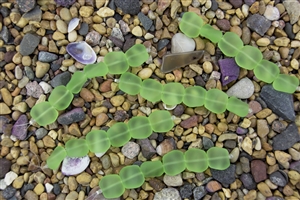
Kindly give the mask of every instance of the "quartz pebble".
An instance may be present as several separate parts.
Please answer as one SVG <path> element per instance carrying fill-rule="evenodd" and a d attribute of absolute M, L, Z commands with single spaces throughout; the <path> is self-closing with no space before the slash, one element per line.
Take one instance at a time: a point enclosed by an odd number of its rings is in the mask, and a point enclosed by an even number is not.
<path fill-rule="evenodd" d="M 181 174 L 179 174 L 174 176 L 164 175 L 163 180 L 166 185 L 170 187 L 174 187 L 181 186 L 183 184 L 183 180 L 182 179 Z"/>
<path fill-rule="evenodd" d="M 174 53 L 179 53 L 183 52 L 194 51 L 196 45 L 194 40 L 181 33 L 177 33 L 172 37 L 171 44 L 171 52 Z"/>
<path fill-rule="evenodd" d="M 180 194 L 179 193 L 177 189 L 173 188 L 169 187 L 171 188 L 166 188 L 161 190 L 161 191 L 155 193 L 154 198 L 154 200 L 181 200 Z"/>
<path fill-rule="evenodd" d="M 280 18 L 280 14 L 278 8 L 276 7 L 270 6 L 272 5 L 268 5 L 267 4 L 266 9 L 264 13 L 264 15 L 268 20 L 272 21 L 277 20 Z"/>
<path fill-rule="evenodd" d="M 122 150 L 121 150 L 124 156 L 130 159 L 132 159 L 138 155 L 140 150 L 140 146 L 136 143 L 134 142 L 129 142 L 125 144 L 122 148 Z"/>
<path fill-rule="evenodd" d="M 238 98 L 245 99 L 246 99 L 252 96 L 254 92 L 254 85 L 250 79 L 246 77 L 236 83 L 226 92 L 228 96 L 234 96 Z"/>

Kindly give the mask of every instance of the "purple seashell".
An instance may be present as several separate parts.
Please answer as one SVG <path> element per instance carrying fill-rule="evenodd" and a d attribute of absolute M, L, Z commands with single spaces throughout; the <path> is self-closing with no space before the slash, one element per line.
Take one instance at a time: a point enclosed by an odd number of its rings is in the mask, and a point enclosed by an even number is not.
<path fill-rule="evenodd" d="M 22 114 L 18 119 L 16 122 L 13 126 L 12 131 L 12 135 L 14 135 L 17 139 L 22 140 L 23 140 L 27 137 L 27 133 L 28 119 L 26 115 L 24 114 Z"/>
<path fill-rule="evenodd" d="M 80 20 L 79 18 L 74 18 L 72 19 L 71 19 L 68 25 L 68 33 L 69 33 L 75 29 L 78 25 Z"/>
<path fill-rule="evenodd" d="M 74 158 L 66 157 L 63 161 L 62 165 L 62 169 L 61 170 L 63 174 L 69 176 L 78 174 L 84 171 L 88 166 L 90 162 L 90 160 L 89 156 L 83 156 L 85 157 L 78 158 Z"/>
<path fill-rule="evenodd" d="M 96 62 L 97 57 L 94 51 L 91 47 L 90 45 L 83 41 L 79 42 L 77 42 L 69 43 L 66 48 L 67 52 L 77 61 L 83 64 L 92 64 Z"/>
<path fill-rule="evenodd" d="M 240 69 L 238 65 L 236 63 L 234 59 L 235 58 L 226 58 L 218 61 L 221 71 L 221 81 L 223 86 L 224 86 L 233 81 L 237 79 L 239 75 Z"/>

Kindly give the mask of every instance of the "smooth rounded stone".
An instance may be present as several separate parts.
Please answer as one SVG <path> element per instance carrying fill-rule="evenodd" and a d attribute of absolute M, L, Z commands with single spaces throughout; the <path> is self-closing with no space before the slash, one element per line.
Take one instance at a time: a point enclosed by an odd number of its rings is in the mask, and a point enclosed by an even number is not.
<path fill-rule="evenodd" d="M 262 16 L 258 14 L 256 14 L 249 16 L 247 19 L 247 26 L 252 30 L 258 33 L 259 35 L 264 36 L 264 35 L 270 27 L 271 26 L 271 22 L 263 16 Z"/>
<path fill-rule="evenodd" d="M 34 78 L 34 72 L 33 71 L 29 66 L 25 66 L 24 71 L 25 71 L 25 75 L 27 76 L 29 80 L 33 80 Z"/>
<path fill-rule="evenodd" d="M 284 29 L 284 30 L 287 34 L 289 38 L 293 40 L 294 38 L 295 40 L 295 35 L 293 31 L 293 27 L 290 23 L 286 23 Z"/>
<path fill-rule="evenodd" d="M 40 128 L 35 131 L 35 136 L 36 134 L 37 139 L 41 139 L 48 134 L 48 131 L 44 128 Z"/>
<path fill-rule="evenodd" d="M 133 142 L 129 142 L 127 143 L 123 146 L 121 150 L 124 156 L 130 159 L 132 159 L 138 155 L 140 151 L 140 147 L 137 143 Z"/>
<path fill-rule="evenodd" d="M 163 178 L 163 180 L 166 185 L 170 187 L 170 186 L 173 187 L 181 186 L 183 183 L 182 177 L 181 174 L 176 175 L 174 176 L 170 176 L 165 174 Z"/>
<path fill-rule="evenodd" d="M 66 157 L 63 161 L 61 170 L 64 175 L 70 176 L 79 174 L 85 170 L 88 166 L 90 162 L 90 160 L 89 156 L 83 156 L 85 157 L 78 158 L 74 158 Z"/>
<path fill-rule="evenodd" d="M 58 56 L 56 54 L 48 52 L 42 51 L 40 51 L 38 55 L 38 60 L 42 62 L 49 63 L 53 61 L 58 59 Z"/>
<path fill-rule="evenodd" d="M 219 19 L 219 21 L 218 19 L 216 23 L 217 27 L 218 27 L 222 30 L 225 31 L 229 31 L 231 27 L 229 20 L 225 19 Z"/>
<path fill-rule="evenodd" d="M 195 45 L 196 45 L 194 40 L 188 37 L 181 33 L 177 33 L 172 37 L 171 44 L 171 52 L 173 53 L 177 53 L 193 51 L 195 49 Z"/>
<path fill-rule="evenodd" d="M 236 83 L 226 92 L 228 96 L 234 96 L 241 99 L 246 99 L 252 96 L 254 92 L 254 85 L 250 79 L 246 77 Z"/>
<path fill-rule="evenodd" d="M 263 161 L 259 160 L 252 160 L 251 163 L 251 174 L 252 174 L 254 179 L 256 183 L 263 181 L 266 179 L 267 179 L 267 169 L 266 165 Z"/>
<path fill-rule="evenodd" d="M 198 116 L 194 115 L 195 116 L 192 116 L 186 119 L 181 122 L 180 121 L 180 126 L 186 129 L 188 129 L 194 127 L 198 125 Z"/>
<path fill-rule="evenodd" d="M 179 194 L 178 190 L 177 190 L 174 188 L 165 188 L 160 191 L 161 192 L 156 192 L 154 198 L 154 200 L 181 200 L 180 194 Z"/>
<path fill-rule="evenodd" d="M 66 23 L 62 20 L 57 20 L 56 23 L 57 30 L 61 33 L 65 34 L 68 33 L 68 27 Z"/>
<path fill-rule="evenodd" d="M 232 164 L 227 168 L 228 169 L 222 170 L 211 169 L 212 177 L 219 182 L 224 185 L 228 185 L 234 182 L 235 180 L 235 172 L 236 166 Z"/>
<path fill-rule="evenodd" d="M 101 39 L 102 36 L 97 32 L 93 30 L 94 31 L 89 32 L 86 36 L 86 39 L 85 40 L 89 45 L 94 46 L 99 45 L 99 43 Z"/>
<path fill-rule="evenodd" d="M 142 154 L 144 158 L 145 157 L 148 161 L 151 157 L 152 159 L 152 156 L 156 154 L 156 151 L 148 138 L 144 139 L 141 139 L 137 140 L 137 143 L 140 145 Z"/>
<path fill-rule="evenodd" d="M 193 191 L 193 195 L 195 200 L 201 200 L 207 193 L 207 191 L 206 191 L 204 186 L 197 186 L 199 187 L 195 187 Z"/>
<path fill-rule="evenodd" d="M 17 190 L 11 186 L 6 187 L 3 191 L 2 194 L 2 195 L 5 199 L 9 199 L 13 197 L 15 194 Z"/>
<path fill-rule="evenodd" d="M 27 95 L 30 96 L 31 96 L 38 99 L 43 93 L 43 90 L 41 86 L 35 81 L 31 82 L 30 82 L 26 85 Z"/>
<path fill-rule="evenodd" d="M 73 5 L 76 1 L 77 0 L 55 0 L 55 2 L 59 5 L 66 7 Z"/>
<path fill-rule="evenodd" d="M 277 172 L 273 172 L 272 175 L 271 173 L 269 178 L 272 183 L 278 186 L 283 187 L 288 183 L 288 182 L 287 178 L 284 178 L 288 176 L 287 175 L 285 176 L 281 173 L 286 173 L 281 171 L 275 171 Z"/>
<path fill-rule="evenodd" d="M 13 126 L 12 131 L 12 135 L 14 135 L 17 139 L 22 140 L 24 140 L 27 136 L 27 132 L 28 120 L 27 115 L 23 114 L 18 118 L 18 119 Z"/>
<path fill-rule="evenodd" d="M 180 104 L 176 106 L 173 112 L 174 115 L 178 117 L 182 115 L 184 112 L 184 106 Z"/>
<path fill-rule="evenodd" d="M 109 169 L 111 166 L 111 161 L 109 156 L 107 155 L 105 155 L 100 158 L 102 165 L 104 169 Z"/>
<path fill-rule="evenodd" d="M 6 174 L 4 178 L 4 181 L 7 186 L 9 186 L 18 176 L 15 172 L 11 171 L 10 171 L 7 173 Z"/>
<path fill-rule="evenodd" d="M 59 195 L 61 193 L 61 189 L 59 184 L 55 183 L 53 186 L 53 192 L 55 195 Z"/>
<path fill-rule="evenodd" d="M 300 134 L 299 136 L 297 125 L 294 123 L 292 123 L 288 125 L 288 126 L 284 131 L 274 137 L 273 138 L 273 149 L 276 150 L 286 150 L 290 148 L 296 143 L 299 141 L 300 141 Z"/>
<path fill-rule="evenodd" d="M 290 121 L 294 121 L 296 117 L 295 118 L 295 113 L 293 105 L 293 99 L 292 94 L 277 91 L 269 84 L 263 86 L 261 91 L 260 96 L 271 110 L 277 115 L 285 119 Z"/>
<path fill-rule="evenodd" d="M 37 78 L 41 78 L 47 73 L 50 68 L 50 64 L 48 63 L 37 61 L 36 64 L 36 68 L 35 75 Z"/>
<path fill-rule="evenodd" d="M 74 18 L 69 22 L 68 27 L 68 31 L 67 29 L 68 33 L 69 33 L 75 29 L 78 25 L 80 21 L 80 19 L 78 18 Z"/>
<path fill-rule="evenodd" d="M 243 5 L 243 1 L 241 0 L 229 0 L 230 4 L 232 4 L 234 8 L 239 8 Z"/>
<path fill-rule="evenodd" d="M 22 40 L 20 44 L 20 48 L 19 49 L 20 52 L 23 56 L 27 56 L 33 53 L 35 49 L 38 45 L 40 41 L 41 37 L 35 34 L 31 33 L 26 33 Z"/>
<path fill-rule="evenodd" d="M 88 32 L 89 31 L 89 27 L 87 23 L 83 22 L 82 22 L 80 26 L 80 30 L 79 28 L 78 32 L 81 36 L 85 36 Z"/>
<path fill-rule="evenodd" d="M 71 73 L 67 71 L 65 72 L 64 72 L 55 76 L 51 81 L 50 83 L 53 88 L 54 88 L 61 85 L 67 85 L 67 84 L 71 79 Z"/>
<path fill-rule="evenodd" d="M 57 120 L 58 122 L 59 123 L 63 125 L 67 125 L 72 124 L 72 123 L 81 121 L 85 119 L 85 114 L 82 108 L 75 108 L 70 111 L 63 114 L 59 116 Z"/>
<path fill-rule="evenodd" d="M 12 163 L 11 161 L 4 158 L 0 158 L 0 177 L 1 179 L 5 177 L 5 176 L 9 171 L 11 167 Z"/>
<path fill-rule="evenodd" d="M 276 7 L 270 6 L 272 5 L 268 5 L 267 4 L 266 9 L 264 13 L 264 15 L 268 20 L 272 21 L 277 20 L 280 18 L 280 14 L 278 8 Z"/>
<path fill-rule="evenodd" d="M 244 173 L 240 176 L 240 180 L 241 180 L 243 184 L 246 189 L 251 190 L 256 188 L 256 184 L 254 180 L 252 175 L 249 173 Z"/>
<path fill-rule="evenodd" d="M 83 41 L 79 42 L 77 42 L 69 43 L 66 48 L 67 52 L 77 61 L 83 64 L 92 64 L 96 61 L 97 57 L 94 51 L 91 47 L 90 45 Z"/>
<path fill-rule="evenodd" d="M 163 140 L 163 142 L 162 142 L 157 146 L 156 151 L 160 156 L 162 156 L 171 151 L 175 149 L 176 149 L 176 144 L 174 139 L 173 138 L 170 138 Z"/>
<path fill-rule="evenodd" d="M 214 146 L 214 144 L 212 140 L 206 137 L 203 137 L 202 139 L 203 147 L 206 151 L 207 150 L 212 147 Z"/>
<path fill-rule="evenodd" d="M 136 15 L 140 12 L 140 7 L 139 0 L 116 0 L 114 1 L 116 6 L 122 10 L 123 14 L 127 14 Z"/>
<path fill-rule="evenodd" d="M 114 16 L 115 13 L 116 12 L 108 7 L 102 7 L 97 11 L 97 15 L 98 15 L 103 18 Z"/>

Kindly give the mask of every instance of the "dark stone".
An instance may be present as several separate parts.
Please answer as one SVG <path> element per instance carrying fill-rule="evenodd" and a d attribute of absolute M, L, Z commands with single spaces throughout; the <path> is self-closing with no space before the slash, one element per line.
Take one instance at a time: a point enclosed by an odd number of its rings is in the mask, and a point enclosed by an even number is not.
<path fill-rule="evenodd" d="M 8 51 L 7 53 L 6 51 L 4 58 L 5 62 L 9 63 L 13 61 L 12 60 L 13 56 L 18 52 L 15 51 Z"/>
<path fill-rule="evenodd" d="M 211 0 L 212 4 L 210 9 L 213 11 L 216 11 L 218 8 L 218 2 L 215 0 Z"/>
<path fill-rule="evenodd" d="M 12 135 L 14 135 L 17 139 L 22 140 L 24 140 L 27 136 L 27 132 L 28 120 L 27 115 L 23 114 L 18 118 L 18 119 L 13 126 L 12 131 Z"/>
<path fill-rule="evenodd" d="M 207 191 L 206 191 L 204 186 L 197 186 L 199 187 L 195 187 L 193 191 L 193 195 L 195 200 L 201 200 L 207 193 Z"/>
<path fill-rule="evenodd" d="M 298 129 L 295 123 L 291 123 L 283 132 L 277 135 L 273 138 L 273 149 L 276 150 L 286 150 L 293 146 L 293 145 L 299 141 L 300 141 L 300 136 L 298 130 Z"/>
<path fill-rule="evenodd" d="M 233 81 L 237 80 L 239 75 L 240 69 L 240 68 L 236 63 L 234 59 L 235 58 L 226 58 L 218 61 L 219 66 L 221 71 L 221 82 L 224 87 L 226 85 Z"/>
<path fill-rule="evenodd" d="M 296 172 L 300 173 L 300 161 L 294 161 L 296 162 L 292 162 L 290 165 L 290 169 L 293 170 L 298 171 Z"/>
<path fill-rule="evenodd" d="M 181 126 L 186 129 L 197 126 L 198 124 L 198 116 L 194 115 L 195 116 L 192 116 L 184 120 L 180 123 L 180 127 Z"/>
<path fill-rule="evenodd" d="M 230 27 L 230 23 L 229 20 L 225 19 L 220 19 L 218 20 L 217 20 L 216 24 L 221 30 L 225 31 L 229 31 L 231 26 Z"/>
<path fill-rule="evenodd" d="M 82 108 L 76 108 L 72 110 L 59 116 L 57 120 L 58 122 L 59 123 L 63 125 L 67 125 L 71 124 L 75 122 L 79 122 L 85 119 L 85 114 Z"/>
<path fill-rule="evenodd" d="M 149 139 L 145 138 L 147 139 L 141 139 L 137 140 L 137 144 L 139 144 L 141 148 L 142 155 L 148 160 L 152 158 L 152 156 L 156 154 L 156 151 L 152 145 Z"/>
<path fill-rule="evenodd" d="M 140 11 L 140 7 L 139 0 L 115 0 L 115 5 L 120 8 L 123 12 L 125 14 L 137 15 Z"/>
<path fill-rule="evenodd" d="M 265 102 L 270 109 L 276 114 L 286 120 L 294 121 L 295 119 L 295 114 L 293 104 L 293 98 L 292 94 L 288 94 L 283 92 L 276 91 L 272 86 L 272 85 L 269 84 L 264 86 L 263 87 L 261 91 L 260 96 Z"/>
<path fill-rule="evenodd" d="M 154 190 L 158 192 L 167 187 L 166 186 L 161 180 L 160 180 L 156 178 L 151 179 L 149 180 L 149 184 Z"/>
<path fill-rule="evenodd" d="M 10 13 L 10 9 L 6 8 L 8 7 L 2 6 L 4 7 L 0 7 L 0 12 L 3 18 L 7 17 L 7 15 L 8 17 Z"/>
<path fill-rule="evenodd" d="M 39 61 L 49 63 L 53 61 L 58 59 L 58 56 L 56 54 L 48 52 L 40 51 L 38 55 L 38 59 Z"/>
<path fill-rule="evenodd" d="M 1 179 L 5 177 L 6 173 L 8 173 L 10 170 L 12 164 L 11 161 L 8 160 L 4 158 L 0 158 L 0 177 Z"/>
<path fill-rule="evenodd" d="M 26 182 L 21 189 L 21 196 L 23 196 L 24 197 L 26 192 L 29 190 L 33 190 L 34 189 L 34 185 L 31 183 L 26 184 Z"/>
<path fill-rule="evenodd" d="M 110 0 L 108 6 L 110 9 L 115 10 L 116 10 L 116 8 L 114 0 Z"/>
<path fill-rule="evenodd" d="M 202 141 L 204 150 L 208 150 L 210 148 L 214 146 L 214 143 L 213 142 L 210 138 L 204 137 L 203 136 Z"/>
<path fill-rule="evenodd" d="M 24 71 L 25 71 L 25 75 L 30 79 L 28 80 L 34 80 L 34 78 L 35 76 L 33 71 L 32 68 L 28 67 L 30 66 L 25 66 Z"/>
<path fill-rule="evenodd" d="M 123 41 L 122 40 L 118 38 L 113 36 L 109 36 L 109 38 L 115 45 L 116 46 L 120 48 L 121 50 L 123 47 Z"/>
<path fill-rule="evenodd" d="M 263 161 L 259 160 L 255 160 L 251 161 L 251 172 L 256 183 L 263 181 L 267 179 L 267 167 L 265 163 Z"/>
<path fill-rule="evenodd" d="M 29 12 L 25 13 L 23 16 L 23 18 L 27 19 L 29 21 L 33 21 L 40 22 L 42 18 L 42 11 L 39 6 L 36 6 L 34 9 Z"/>
<path fill-rule="evenodd" d="M 153 25 L 153 21 L 143 13 L 141 12 L 139 12 L 138 15 L 138 17 L 143 26 L 146 31 L 150 30 L 151 26 Z"/>
<path fill-rule="evenodd" d="M 3 133 L 4 127 L 3 126 L 10 122 L 10 119 L 4 116 L 0 116 L 0 133 Z"/>
<path fill-rule="evenodd" d="M 77 1 L 75 0 L 55 0 L 56 3 L 62 6 L 67 7 L 72 5 Z"/>
<path fill-rule="evenodd" d="M 193 185 L 191 184 L 187 184 L 183 185 L 183 186 L 179 188 L 180 196 L 183 198 L 190 198 L 193 193 Z"/>
<path fill-rule="evenodd" d="M 252 175 L 249 173 L 243 173 L 240 177 L 240 179 L 242 182 L 245 188 L 249 190 L 256 189 L 256 184 L 254 180 Z"/>
<path fill-rule="evenodd" d="M 244 0 L 244 3 L 248 5 L 249 6 L 250 6 L 257 0 Z"/>
<path fill-rule="evenodd" d="M 271 26 L 271 22 L 263 16 L 258 14 L 254 14 L 247 18 L 247 26 L 252 30 L 258 33 L 259 35 L 264 36 L 264 35 L 270 27 Z"/>
<path fill-rule="evenodd" d="M 129 116 L 128 115 L 126 111 L 122 110 L 117 110 L 115 113 L 114 120 L 118 122 L 123 122 L 127 119 L 128 119 Z"/>
<path fill-rule="evenodd" d="M 6 26 L 3 26 L 1 31 L 0 33 L 0 37 L 4 42 L 6 44 L 10 44 L 13 40 L 13 39 L 10 32 Z"/>
<path fill-rule="evenodd" d="M 59 195 L 61 193 L 61 189 L 59 184 L 55 183 L 54 185 L 53 183 L 53 192 L 55 195 Z"/>
<path fill-rule="evenodd" d="M 63 59 L 65 58 L 62 57 L 52 62 L 50 66 L 51 69 L 54 73 L 56 71 L 61 67 Z"/>
<path fill-rule="evenodd" d="M 36 3 L 36 0 L 17 0 L 16 4 L 17 4 L 22 12 L 27 12 L 33 9 Z"/>
<path fill-rule="evenodd" d="M 272 183 L 278 186 L 283 187 L 287 184 L 288 181 L 282 173 L 283 173 L 285 172 L 275 171 L 277 172 L 272 173 L 269 178 Z"/>
<path fill-rule="evenodd" d="M 243 4 L 243 0 L 229 0 L 230 4 L 232 4 L 234 8 L 240 8 Z"/>
<path fill-rule="evenodd" d="M 180 117 L 184 112 L 184 106 L 180 104 L 176 106 L 173 112 L 173 113 L 175 116 Z"/>
<path fill-rule="evenodd" d="M 293 32 L 293 28 L 291 24 L 290 23 L 286 23 L 284 29 L 290 39 L 295 39 L 295 34 Z"/>
<path fill-rule="evenodd" d="M 287 128 L 285 124 L 281 121 L 279 120 L 275 120 L 274 122 L 273 120 L 272 126 L 272 130 L 273 130 L 278 133 L 280 133 L 286 129 Z"/>
<path fill-rule="evenodd" d="M 83 36 L 86 36 L 88 32 L 89 28 L 88 24 L 84 22 L 82 22 L 80 26 L 80 29 L 78 31 L 79 34 Z"/>
<path fill-rule="evenodd" d="M 170 40 L 168 39 L 163 39 L 159 40 L 157 47 L 157 51 L 159 51 L 169 44 Z"/>
<path fill-rule="evenodd" d="M 196 75 L 195 80 L 196 85 L 203 87 L 205 86 L 205 82 L 202 77 L 203 76 L 197 76 Z"/>
<path fill-rule="evenodd" d="M 27 33 L 23 38 L 20 45 L 20 52 L 23 56 L 27 56 L 33 53 L 35 49 L 38 45 L 40 41 L 40 36 L 31 33 Z"/>
<path fill-rule="evenodd" d="M 226 186 L 234 182 L 235 180 L 235 172 L 236 166 L 232 164 L 227 168 L 228 169 L 222 170 L 211 169 L 212 177 L 221 183 Z"/>
<path fill-rule="evenodd" d="M 51 81 L 50 83 L 53 88 L 54 86 L 54 88 L 60 85 L 68 85 L 66 84 L 70 81 L 71 77 L 71 73 L 67 71 L 65 72 L 64 72 L 55 76 Z"/>
<path fill-rule="evenodd" d="M 5 188 L 2 193 L 2 196 L 6 199 L 12 198 L 15 194 L 16 193 L 16 189 L 11 186 L 9 186 Z"/>
<path fill-rule="evenodd" d="M 137 39 L 134 38 L 130 38 L 126 39 L 124 44 L 123 47 L 123 51 L 125 52 L 135 44 L 135 40 Z"/>

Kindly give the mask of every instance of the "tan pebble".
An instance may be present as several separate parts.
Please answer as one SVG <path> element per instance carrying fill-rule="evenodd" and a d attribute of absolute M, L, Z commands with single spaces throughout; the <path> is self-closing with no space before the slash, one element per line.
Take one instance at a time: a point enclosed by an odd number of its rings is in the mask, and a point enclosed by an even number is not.
<path fill-rule="evenodd" d="M 290 39 L 286 37 L 282 37 L 278 38 L 274 40 L 274 44 L 277 46 L 284 46 L 284 47 L 288 46 L 289 42 L 290 44 Z"/>
<path fill-rule="evenodd" d="M 132 34 L 138 37 L 141 37 L 143 33 L 141 27 L 140 26 L 136 26 L 132 29 L 131 33 L 132 31 Z"/>
<path fill-rule="evenodd" d="M 101 114 L 97 115 L 96 120 L 96 126 L 101 126 L 107 122 L 108 118 L 108 116 L 104 113 L 99 113 Z"/>
<path fill-rule="evenodd" d="M 110 17 L 114 15 L 115 14 L 114 10 L 113 10 L 108 7 L 104 7 L 100 8 L 97 12 L 97 16 L 98 14 L 99 16 L 104 18 L 105 17 Z"/>
<path fill-rule="evenodd" d="M 260 182 L 257 186 L 258 190 L 266 197 L 268 197 L 272 196 L 272 193 L 270 189 L 266 183 L 262 182 Z"/>
<path fill-rule="evenodd" d="M 244 151 L 248 153 L 250 155 L 252 155 L 253 149 L 252 141 L 249 137 L 245 137 L 242 143 L 242 147 Z"/>
<path fill-rule="evenodd" d="M 72 16 L 69 9 L 65 8 L 62 8 L 60 11 L 60 16 L 63 20 L 68 21 L 70 21 L 72 18 Z"/>
<path fill-rule="evenodd" d="M 92 179 L 91 175 L 85 172 L 82 173 L 76 177 L 76 181 L 80 184 L 84 186 L 90 185 L 89 184 Z"/>
<path fill-rule="evenodd" d="M 37 78 L 41 78 L 47 73 L 50 68 L 50 64 L 49 63 L 45 63 L 38 61 L 36 63 L 36 72 L 35 74 Z"/>
<path fill-rule="evenodd" d="M 18 51 L 13 57 L 12 61 L 16 64 L 20 64 L 22 61 L 22 56 Z"/>
<path fill-rule="evenodd" d="M 16 67 L 15 63 L 9 63 L 5 65 L 4 68 L 5 70 L 9 71 L 15 69 L 15 65 Z"/>
<path fill-rule="evenodd" d="M 78 36 L 76 30 L 74 30 L 69 33 L 68 34 L 68 38 L 69 42 L 75 42 Z"/>
<path fill-rule="evenodd" d="M 74 176 L 70 176 L 68 179 L 68 182 L 69 190 L 72 191 L 76 190 L 78 186 L 78 184 L 75 177 Z"/>
<path fill-rule="evenodd" d="M 293 148 L 289 148 L 289 150 L 288 151 L 291 156 L 293 160 L 300 160 L 300 151 Z"/>
<path fill-rule="evenodd" d="M 92 102 L 94 100 L 94 96 L 92 92 L 86 88 L 82 88 L 82 90 L 80 92 L 80 96 L 87 102 Z"/>
<path fill-rule="evenodd" d="M 7 106 L 11 106 L 12 104 L 12 97 L 10 93 L 6 88 L 2 88 L 0 91 L 4 102 Z"/>
<path fill-rule="evenodd" d="M 64 61 L 63 59 L 62 65 L 66 67 L 68 67 L 74 64 L 74 60 L 72 59 L 65 59 Z"/>
<path fill-rule="evenodd" d="M 80 137 L 82 135 L 80 131 L 77 123 L 74 123 L 70 125 L 68 130 L 70 131 L 68 132 L 72 135 L 77 136 L 75 137 Z"/>
<path fill-rule="evenodd" d="M 125 97 L 120 95 L 115 95 L 117 96 L 113 96 L 110 100 L 111 104 L 116 107 L 121 106 L 125 100 Z"/>
<path fill-rule="evenodd" d="M 192 1 L 193 0 L 181 0 L 182 6 L 183 6 L 187 7 L 191 5 Z"/>
<path fill-rule="evenodd" d="M 21 166 L 27 165 L 29 162 L 29 156 L 19 156 L 21 157 L 17 158 L 16 163 Z"/>
<path fill-rule="evenodd" d="M 197 137 L 197 135 L 193 133 L 186 136 L 186 142 L 192 142 L 196 141 Z"/>
<path fill-rule="evenodd" d="M 249 128 L 251 124 L 251 122 L 248 118 L 244 118 L 244 119 L 240 126 L 243 128 Z"/>
<path fill-rule="evenodd" d="M 150 40 L 150 39 L 154 38 L 154 35 L 150 33 L 146 33 L 144 37 L 146 40 Z"/>
<path fill-rule="evenodd" d="M 25 66 L 30 66 L 31 64 L 31 60 L 30 56 L 23 56 L 22 59 L 22 64 Z"/>
<path fill-rule="evenodd" d="M 22 17 L 21 17 L 17 24 L 16 25 L 21 28 L 23 28 L 28 24 L 28 20 Z"/>
<path fill-rule="evenodd" d="M 298 60 L 294 58 L 295 59 L 292 59 L 291 63 L 290 63 L 292 68 L 296 70 L 300 69 L 299 68 L 299 64 Z"/>
<path fill-rule="evenodd" d="M 10 108 L 4 103 L 0 103 L 0 113 L 1 115 L 10 114 L 11 112 Z"/>
<path fill-rule="evenodd" d="M 58 53 L 58 49 L 54 41 L 52 40 L 50 40 L 49 43 L 48 47 L 49 51 L 50 52 L 54 53 Z"/>
<path fill-rule="evenodd" d="M 270 40 L 267 38 L 261 38 L 257 40 L 256 43 L 258 46 L 263 46 L 264 47 L 269 45 L 270 44 Z"/>
<path fill-rule="evenodd" d="M 22 187 L 24 183 L 24 179 L 23 176 L 20 176 L 18 177 L 13 181 L 12 186 L 17 189 L 23 188 Z"/>
<path fill-rule="evenodd" d="M 56 23 L 57 30 L 62 33 L 65 34 L 68 32 L 68 27 L 66 23 L 62 20 L 57 20 Z"/>
<path fill-rule="evenodd" d="M 149 68 L 143 68 L 138 74 L 139 77 L 144 80 L 145 79 L 147 79 L 152 75 L 153 71 Z"/>
<path fill-rule="evenodd" d="M 263 119 L 267 117 L 272 114 L 272 110 L 268 108 L 266 108 L 262 110 L 256 114 L 256 117 L 260 119 Z"/>
<path fill-rule="evenodd" d="M 298 193 L 298 198 L 294 197 L 293 199 L 291 196 L 294 194 L 294 190 L 290 187 L 292 186 L 286 185 L 285 185 L 283 189 L 283 193 L 285 196 L 291 197 L 290 199 L 290 200 L 294 200 L 299 199 L 299 195 Z"/>
<path fill-rule="evenodd" d="M 101 107 L 97 107 L 92 110 L 92 114 L 93 116 L 97 116 L 101 113 L 107 113 L 108 109 L 106 107 L 102 106 Z"/>
<path fill-rule="evenodd" d="M 51 147 L 52 148 L 56 146 L 55 141 L 49 136 L 47 135 L 42 139 L 45 146 L 46 147 Z"/>
<path fill-rule="evenodd" d="M 238 135 L 230 133 L 227 133 L 220 135 L 218 139 L 218 142 L 222 142 L 228 140 L 236 140 L 237 136 Z"/>
<path fill-rule="evenodd" d="M 65 39 L 65 35 L 62 33 L 58 31 L 55 31 L 52 36 L 53 39 L 56 40 L 61 40 Z"/>
<path fill-rule="evenodd" d="M 37 195 L 41 195 L 44 191 L 45 188 L 44 188 L 43 184 L 39 183 L 35 186 L 34 191 Z"/>
<path fill-rule="evenodd" d="M 1 142 L 1 145 L 5 147 L 12 147 L 13 145 L 13 141 L 9 138 L 3 138 Z"/>
<path fill-rule="evenodd" d="M 289 167 L 289 162 L 291 158 L 291 154 L 290 156 L 289 154 L 282 151 L 275 151 L 275 157 L 276 159 L 284 168 L 288 169 Z"/>
<path fill-rule="evenodd" d="M 85 17 L 89 17 L 93 14 L 94 10 L 95 9 L 91 6 L 82 6 L 79 10 L 79 12 L 80 16 Z"/>
<path fill-rule="evenodd" d="M 106 33 L 106 28 L 101 24 L 93 24 L 92 26 L 94 30 L 101 34 L 102 35 Z"/>

